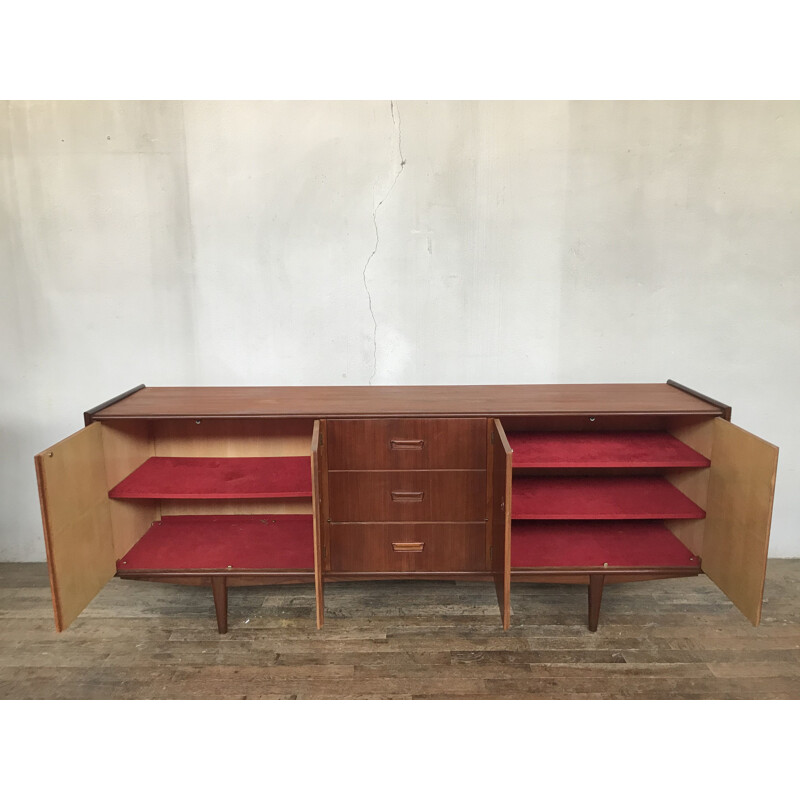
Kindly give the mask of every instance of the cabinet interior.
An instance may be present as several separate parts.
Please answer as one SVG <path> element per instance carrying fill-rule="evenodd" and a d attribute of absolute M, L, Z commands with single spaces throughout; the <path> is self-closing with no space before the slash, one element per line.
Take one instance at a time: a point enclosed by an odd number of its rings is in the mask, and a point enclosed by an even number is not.
<path fill-rule="evenodd" d="M 511 531 L 511 580 L 555 579 L 558 573 L 588 583 L 590 572 L 598 570 L 607 575 L 636 572 L 640 577 L 699 573 L 713 438 L 713 421 L 667 417 L 533 418 L 501 419 L 512 450 Z"/>
<path fill-rule="evenodd" d="M 118 575 L 125 577 L 153 572 L 174 572 L 226 570 L 235 576 L 240 570 L 314 571 L 310 461 L 313 420 L 112 420 L 101 423 L 114 548 Z"/>

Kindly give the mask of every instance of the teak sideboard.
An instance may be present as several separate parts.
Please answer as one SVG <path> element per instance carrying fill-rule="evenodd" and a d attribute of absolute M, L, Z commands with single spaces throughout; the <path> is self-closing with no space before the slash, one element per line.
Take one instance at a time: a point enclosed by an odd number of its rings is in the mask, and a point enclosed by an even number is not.
<path fill-rule="evenodd" d="M 666 384 L 355 387 L 136 388 L 85 413 L 85 428 L 35 456 L 56 625 L 59 632 L 69 626 L 111 577 L 211 586 L 220 633 L 227 632 L 227 587 L 258 584 L 315 583 L 317 627 L 323 624 L 325 583 L 342 580 L 431 579 L 494 581 L 503 628 L 509 628 L 511 582 L 575 582 L 588 586 L 588 625 L 596 631 L 603 588 L 612 583 L 706 574 L 755 625 L 760 619 L 778 449 L 731 423 L 729 407 L 669 380 Z"/>

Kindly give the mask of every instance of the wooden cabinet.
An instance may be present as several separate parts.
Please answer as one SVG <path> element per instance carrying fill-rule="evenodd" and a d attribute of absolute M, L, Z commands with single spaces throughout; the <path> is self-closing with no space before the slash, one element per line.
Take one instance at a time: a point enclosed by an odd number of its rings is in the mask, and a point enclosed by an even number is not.
<path fill-rule="evenodd" d="M 393 387 L 138 388 L 85 413 L 85 428 L 35 457 L 57 630 L 66 628 L 111 577 L 206 585 L 213 590 L 220 632 L 227 630 L 227 587 L 246 584 L 315 583 L 318 627 L 323 623 L 325 580 L 453 579 L 494 581 L 503 628 L 510 625 L 511 583 L 566 582 L 587 585 L 590 629 L 597 627 L 603 588 L 616 582 L 707 574 L 755 625 L 760 615 L 778 449 L 731 424 L 728 407 L 671 382 L 664 384 L 530 386 Z"/>

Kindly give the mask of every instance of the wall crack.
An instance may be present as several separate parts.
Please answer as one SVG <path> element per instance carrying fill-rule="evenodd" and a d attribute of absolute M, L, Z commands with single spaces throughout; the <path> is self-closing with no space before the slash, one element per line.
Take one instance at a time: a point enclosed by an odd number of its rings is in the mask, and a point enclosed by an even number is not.
<path fill-rule="evenodd" d="M 375 244 L 364 265 L 362 273 L 362 278 L 367 295 L 369 311 L 373 322 L 373 369 L 368 383 L 371 386 L 377 372 L 377 321 L 374 311 L 372 298 L 367 279 L 367 273 L 369 265 L 378 250 L 380 240 L 377 219 L 378 211 L 388 198 L 403 171 L 406 162 L 403 156 L 402 148 L 401 122 L 398 108 L 396 110 L 394 101 L 390 101 L 390 109 L 393 127 L 397 132 L 400 165 L 389 188 L 381 200 L 375 206 L 372 213 L 372 219 L 375 232 Z"/>

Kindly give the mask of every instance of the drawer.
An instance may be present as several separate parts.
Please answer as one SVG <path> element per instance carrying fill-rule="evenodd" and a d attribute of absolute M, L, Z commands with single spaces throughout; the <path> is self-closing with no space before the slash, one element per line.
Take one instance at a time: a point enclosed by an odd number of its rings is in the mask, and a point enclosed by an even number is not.
<path fill-rule="evenodd" d="M 468 523 L 464 524 L 336 524 L 330 526 L 330 571 L 335 572 L 468 572 L 486 570 L 486 523 Z"/>
<path fill-rule="evenodd" d="M 328 466 L 329 470 L 350 469 L 486 469 L 486 441 L 487 431 L 485 419 L 458 419 L 402 418 L 396 419 L 327 420 L 328 454 Z"/>
<path fill-rule="evenodd" d="M 461 471 L 361 471 L 329 472 L 329 516 L 333 522 L 412 521 L 481 521 L 486 519 L 486 470 L 465 470 Z"/>

